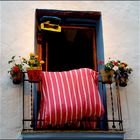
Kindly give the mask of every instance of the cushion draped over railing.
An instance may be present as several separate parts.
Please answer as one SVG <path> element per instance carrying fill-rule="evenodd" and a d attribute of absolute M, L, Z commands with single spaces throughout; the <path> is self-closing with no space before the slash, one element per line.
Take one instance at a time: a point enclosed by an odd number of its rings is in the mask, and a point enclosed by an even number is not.
<path fill-rule="evenodd" d="M 40 122 L 42 126 L 42 127 L 47 129 L 48 125 L 50 125 L 54 126 L 59 125 L 63 126 L 64 124 L 73 122 L 77 122 L 81 120 L 83 118 L 89 117 L 93 118 L 102 116 L 104 112 L 104 108 L 101 99 L 98 89 L 98 73 L 95 71 L 91 69 L 87 68 L 83 68 L 79 69 L 75 69 L 67 71 L 57 72 L 46 72 L 42 71 L 41 75 L 42 79 L 41 88 L 41 97 L 40 108 L 38 114 L 38 120 L 44 120 L 43 122 L 38 121 L 37 126 L 39 129 L 40 127 Z"/>

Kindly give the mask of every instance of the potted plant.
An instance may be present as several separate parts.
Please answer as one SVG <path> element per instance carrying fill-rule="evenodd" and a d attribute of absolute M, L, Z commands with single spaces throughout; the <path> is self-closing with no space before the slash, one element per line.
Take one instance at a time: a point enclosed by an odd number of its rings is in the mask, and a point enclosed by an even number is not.
<path fill-rule="evenodd" d="M 99 61 L 99 64 L 104 65 L 104 69 L 101 69 L 100 72 L 102 77 L 102 81 L 105 83 L 112 83 L 112 80 L 114 76 L 114 80 L 119 83 L 119 84 L 121 87 L 125 87 L 127 84 L 129 75 L 131 74 L 132 70 L 132 68 L 128 67 L 128 64 L 124 62 L 122 62 L 119 60 L 111 60 L 110 57 L 108 61 L 105 65 L 103 61 Z"/>
<path fill-rule="evenodd" d="M 115 78 L 117 82 L 118 80 L 118 82 L 121 87 L 125 87 L 127 84 L 129 75 L 130 75 L 133 70 L 131 70 L 133 69 L 129 67 L 127 63 L 123 62 L 122 62 L 118 60 L 117 63 L 117 68 L 115 72 Z"/>
<path fill-rule="evenodd" d="M 39 61 L 38 55 L 33 54 L 35 53 L 30 53 L 29 59 L 27 61 L 27 59 L 23 57 L 22 59 L 24 64 L 28 65 L 27 66 L 26 71 L 27 69 L 28 78 L 29 82 L 39 82 L 37 81 L 41 80 L 40 73 L 42 70 L 42 64 L 45 62 L 43 60 Z"/>
<path fill-rule="evenodd" d="M 22 80 L 22 74 L 23 68 L 23 64 L 19 55 L 19 58 L 20 62 L 17 62 L 17 59 L 14 58 L 17 56 L 12 56 L 11 60 L 7 61 L 9 62 L 7 63 L 12 65 L 9 71 L 7 72 L 10 73 L 10 79 L 12 79 L 14 84 L 20 84 Z"/>
<path fill-rule="evenodd" d="M 114 68 L 113 70 L 114 66 L 114 61 L 112 60 L 110 60 L 110 57 L 108 62 L 104 64 L 104 63 L 105 62 L 101 61 L 98 63 L 104 66 L 104 68 L 100 70 L 100 73 L 102 78 L 102 82 L 105 83 L 110 83 L 108 84 L 112 83 L 112 81 L 114 73 Z"/>

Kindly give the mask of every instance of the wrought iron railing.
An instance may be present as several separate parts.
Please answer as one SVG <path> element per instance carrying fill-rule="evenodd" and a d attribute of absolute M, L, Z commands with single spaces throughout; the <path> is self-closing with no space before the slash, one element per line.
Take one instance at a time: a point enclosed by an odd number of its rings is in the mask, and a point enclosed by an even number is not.
<path fill-rule="evenodd" d="M 91 119 L 93 118 L 84 118 L 81 120 L 79 120 L 79 124 L 78 126 L 73 123 L 69 124 L 65 124 L 62 128 L 62 126 L 54 126 L 56 127 L 51 126 L 51 125 L 47 127 L 47 130 L 93 130 L 102 130 L 107 131 L 112 130 L 119 131 L 123 131 L 123 124 L 121 107 L 120 94 L 119 86 L 117 82 L 113 81 L 112 83 L 108 84 L 103 83 L 100 79 L 98 82 L 99 87 L 99 91 L 101 95 L 101 98 L 104 105 L 105 112 L 103 117 L 101 118 Z M 36 131 L 39 130 L 44 130 L 45 129 L 41 127 L 41 125 L 39 129 L 35 126 L 37 126 L 37 121 L 45 121 L 43 120 L 37 120 L 37 114 L 39 106 L 39 102 L 40 98 L 39 94 L 37 90 L 37 85 L 40 83 L 33 83 L 28 81 L 26 72 L 23 72 L 23 121 L 22 119 L 23 125 L 23 131 L 32 130 Z M 96 122 L 96 126 L 95 128 L 91 127 L 91 126 L 93 122 Z M 87 126 L 86 124 L 88 124 L 88 128 Z"/>

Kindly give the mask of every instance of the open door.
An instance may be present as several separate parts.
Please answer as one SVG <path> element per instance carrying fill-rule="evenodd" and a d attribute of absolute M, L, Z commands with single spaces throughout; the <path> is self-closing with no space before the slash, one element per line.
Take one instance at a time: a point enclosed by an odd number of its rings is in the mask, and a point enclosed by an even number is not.
<path fill-rule="evenodd" d="M 40 9 L 36 9 L 35 22 L 35 53 L 39 55 L 39 58 L 45 61 L 45 64 L 43 64 L 43 71 L 63 71 L 80 68 L 84 68 L 84 67 L 93 69 L 94 70 L 99 71 L 101 67 L 97 64 L 99 60 L 104 60 L 104 53 L 103 44 L 102 29 L 101 12 L 89 11 L 72 11 L 52 10 Z M 60 27 L 61 25 L 61 32 L 54 32 L 46 30 L 41 30 L 40 22 L 40 18 L 43 16 L 54 16 L 60 18 L 61 20 Z M 103 128 L 107 128 L 107 110 L 106 112 L 102 119 L 103 120 L 101 126 Z M 105 108 L 106 111 L 106 94 L 104 95 L 100 94 Z M 99 84 L 99 90 L 101 94 L 102 92 L 102 88 Z"/>

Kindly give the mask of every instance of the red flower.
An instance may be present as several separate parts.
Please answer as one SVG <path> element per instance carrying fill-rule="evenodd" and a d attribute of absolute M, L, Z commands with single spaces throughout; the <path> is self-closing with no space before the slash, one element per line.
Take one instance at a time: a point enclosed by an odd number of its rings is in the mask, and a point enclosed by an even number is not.
<path fill-rule="evenodd" d="M 115 62 L 112 63 L 116 66 L 118 66 L 118 62 L 113 61 Z"/>
<path fill-rule="evenodd" d="M 13 80 L 17 80 L 17 77 L 14 77 Z"/>
<path fill-rule="evenodd" d="M 19 72 L 19 70 L 20 70 L 18 66 L 15 66 L 12 68 L 13 72 L 17 73 L 15 72 Z"/>

